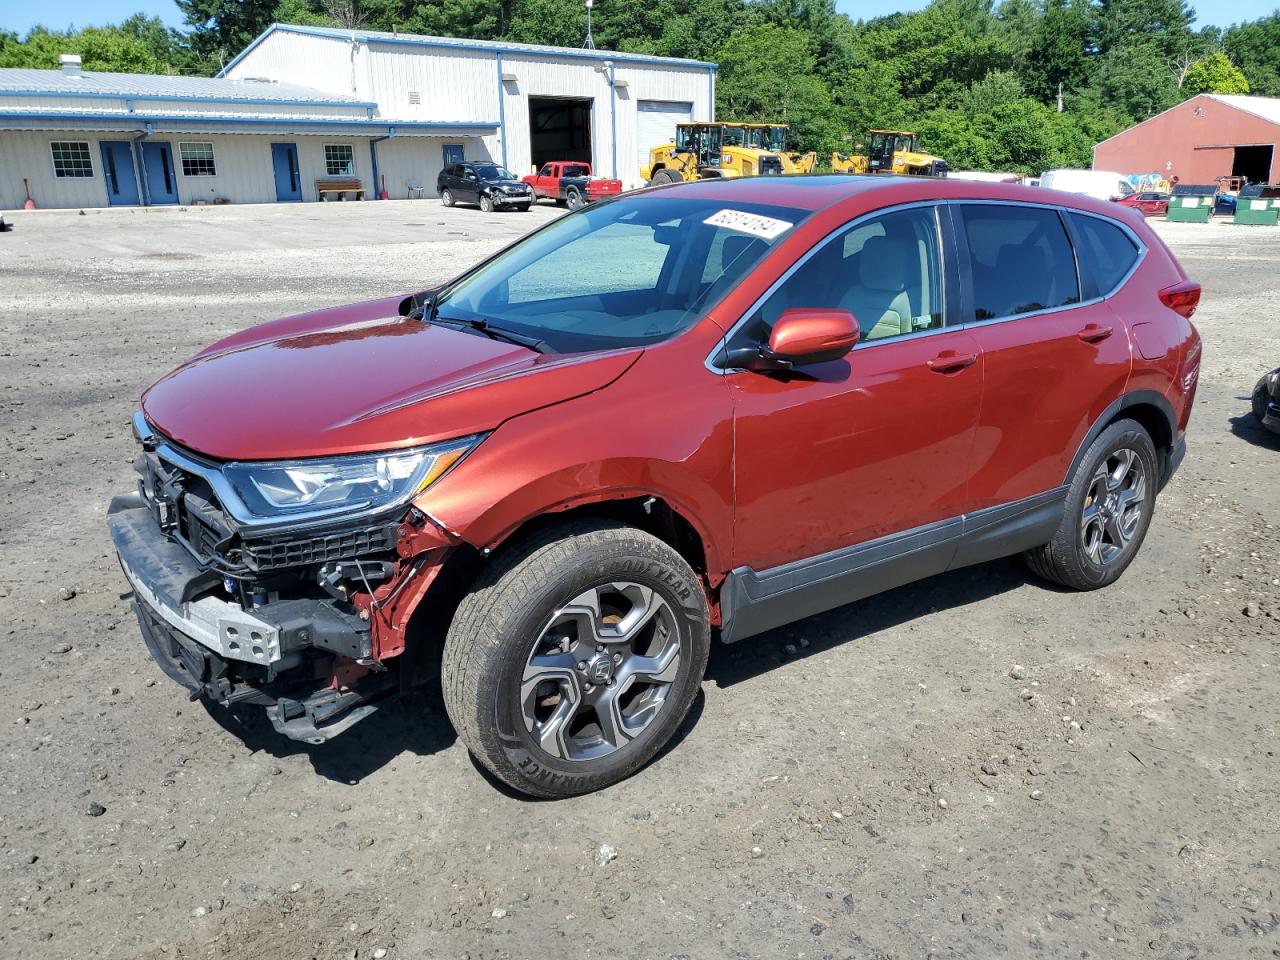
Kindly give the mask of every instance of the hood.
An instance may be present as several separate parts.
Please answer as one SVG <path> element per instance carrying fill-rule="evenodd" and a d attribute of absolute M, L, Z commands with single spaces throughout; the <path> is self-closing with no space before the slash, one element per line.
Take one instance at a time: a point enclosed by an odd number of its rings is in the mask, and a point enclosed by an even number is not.
<path fill-rule="evenodd" d="M 315 457 L 418 445 L 491 430 L 509 418 L 603 388 L 627 370 L 643 350 L 637 348 L 590 354 L 547 355 L 485 336 L 422 323 L 399 315 L 400 297 L 286 318 L 241 332 L 206 349 L 151 386 L 142 397 L 143 414 L 158 431 L 183 446 L 216 459 L 261 460 Z"/>

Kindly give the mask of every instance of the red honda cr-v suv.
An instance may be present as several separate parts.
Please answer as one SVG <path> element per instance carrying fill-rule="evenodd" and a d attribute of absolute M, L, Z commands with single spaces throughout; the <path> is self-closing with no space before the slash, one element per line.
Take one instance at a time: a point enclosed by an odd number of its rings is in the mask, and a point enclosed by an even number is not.
<path fill-rule="evenodd" d="M 148 647 L 166 674 L 213 702 L 262 704 L 282 734 L 316 743 L 341 732 L 438 668 L 448 713 L 467 746 L 497 777 L 529 795 L 560 796 L 601 788 L 636 771 L 672 736 L 700 686 L 712 634 L 728 643 L 919 578 L 1021 551 L 1041 577 L 1083 590 L 1116 580 L 1141 546 L 1160 490 L 1180 461 L 1201 355 L 1191 317 L 1200 291 L 1137 213 L 1077 196 L 991 183 L 822 176 L 695 182 L 630 194 L 558 219 L 446 285 L 428 292 L 292 317 L 243 331 L 205 350 L 148 389 L 137 417 L 139 492 L 113 500 L 108 519 Z"/>

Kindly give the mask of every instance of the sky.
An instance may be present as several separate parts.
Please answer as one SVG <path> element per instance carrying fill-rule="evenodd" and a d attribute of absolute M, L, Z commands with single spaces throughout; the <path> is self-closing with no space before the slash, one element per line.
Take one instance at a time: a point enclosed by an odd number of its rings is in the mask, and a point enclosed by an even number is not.
<path fill-rule="evenodd" d="M 182 16 L 173 0 L 0 0 L 0 28 L 22 34 L 38 23 L 56 29 L 62 29 L 72 24 L 83 26 L 120 21 L 139 11 L 160 17 L 171 26 L 182 27 Z M 1215 3 L 1210 0 L 1191 0 L 1198 10 L 1200 25 L 1212 24 L 1225 27 L 1235 22 L 1254 19 L 1272 13 L 1280 4 L 1280 0 L 1236 0 L 1230 3 Z M 837 8 L 855 19 L 868 19 L 898 11 L 917 10 L 926 5 L 927 0 L 837 0 Z"/>

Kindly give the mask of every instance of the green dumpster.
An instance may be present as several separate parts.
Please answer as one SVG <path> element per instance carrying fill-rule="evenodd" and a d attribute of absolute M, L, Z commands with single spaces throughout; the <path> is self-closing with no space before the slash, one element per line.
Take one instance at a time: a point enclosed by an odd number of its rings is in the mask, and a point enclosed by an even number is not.
<path fill-rule="evenodd" d="M 1217 190 L 1214 185 L 1186 185 L 1178 184 L 1170 197 L 1166 220 L 1174 222 L 1185 222 L 1208 223 L 1213 213 Z"/>
<path fill-rule="evenodd" d="M 1280 185 L 1246 185 L 1242 190 L 1237 202 L 1234 218 L 1236 224 L 1276 226 L 1280 219 Z"/>

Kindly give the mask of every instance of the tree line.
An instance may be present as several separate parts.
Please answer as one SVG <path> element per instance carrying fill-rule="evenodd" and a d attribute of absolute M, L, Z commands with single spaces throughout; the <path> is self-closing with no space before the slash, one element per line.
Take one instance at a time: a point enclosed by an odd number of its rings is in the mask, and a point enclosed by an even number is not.
<path fill-rule="evenodd" d="M 937 0 L 920 11 L 856 21 L 836 11 L 835 0 L 594 0 L 593 39 L 598 48 L 718 62 L 717 115 L 720 119 L 788 122 L 794 147 L 826 154 L 858 148 L 872 126 L 918 130 L 924 147 L 946 158 L 953 169 L 1003 170 L 1034 174 L 1053 167 L 1089 166 L 1092 144 L 1200 92 L 1280 95 L 1280 12 L 1226 28 L 1194 28 L 1195 10 L 1183 0 Z M 212 75 L 272 22 L 334 26 L 581 47 L 587 32 L 583 0 L 177 0 L 188 29 L 177 31 L 139 13 L 120 24 L 60 31 L 37 27 L 23 37 L 0 30 L 0 66 L 56 67 L 59 53 L 80 53 L 86 70 Z"/>

